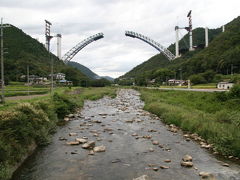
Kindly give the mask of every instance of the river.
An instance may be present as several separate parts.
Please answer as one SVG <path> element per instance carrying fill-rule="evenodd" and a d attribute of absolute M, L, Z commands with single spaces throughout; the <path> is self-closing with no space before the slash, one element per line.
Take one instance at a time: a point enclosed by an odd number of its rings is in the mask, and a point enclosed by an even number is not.
<path fill-rule="evenodd" d="M 229 167 L 223 166 L 224 162 L 217 159 L 205 149 L 201 148 L 194 140 L 187 141 L 180 130 L 176 133 L 169 131 L 169 128 L 160 121 L 159 118 L 143 110 L 144 103 L 140 100 L 138 92 L 133 90 L 120 90 L 117 97 L 113 99 L 106 97 L 96 101 L 86 101 L 80 116 L 69 122 L 64 126 L 58 128 L 52 139 L 52 143 L 45 147 L 37 150 L 23 165 L 14 175 L 13 180 L 131 180 L 146 174 L 150 179 L 175 180 L 200 180 L 199 172 L 203 171 L 213 174 L 216 179 L 223 180 L 227 179 L 236 180 L 240 180 L 240 166 L 236 164 L 228 162 Z M 93 155 L 88 154 L 90 151 L 82 148 L 81 145 L 68 145 L 67 142 L 73 141 L 77 138 L 84 138 L 88 141 L 94 141 L 97 146 L 105 145 L 105 152 L 97 152 Z M 187 154 L 193 158 L 192 162 L 194 167 L 188 168 L 180 165 L 182 158 Z M 71 137 L 68 133 L 73 133 Z"/>

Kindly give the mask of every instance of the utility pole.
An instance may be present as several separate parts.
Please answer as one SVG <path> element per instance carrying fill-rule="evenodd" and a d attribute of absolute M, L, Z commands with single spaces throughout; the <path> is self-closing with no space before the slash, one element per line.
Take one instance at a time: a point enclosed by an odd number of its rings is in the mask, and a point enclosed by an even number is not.
<path fill-rule="evenodd" d="M 51 93 L 53 96 L 53 57 L 51 55 Z"/>
<path fill-rule="evenodd" d="M 29 94 L 29 85 L 30 87 L 29 80 L 29 62 L 28 60 L 27 69 L 27 80 L 28 92 L 28 96 Z"/>
<path fill-rule="evenodd" d="M 180 80 L 182 80 L 182 68 L 179 69 L 180 73 Z"/>
<path fill-rule="evenodd" d="M 1 46 L 1 102 L 4 103 L 5 103 L 4 90 L 4 84 L 5 86 L 4 79 L 4 54 L 3 39 L 3 28 L 10 27 L 10 25 L 3 25 L 3 18 L 1 18 L 1 25 L 0 30 L 1 28 L 0 32 L 1 30 L 0 34 L 1 33 L 0 35 L 1 39 L 1 44 L 0 42 Z"/>
<path fill-rule="evenodd" d="M 231 76 L 233 76 L 233 68 L 234 68 L 232 63 L 231 66 Z"/>

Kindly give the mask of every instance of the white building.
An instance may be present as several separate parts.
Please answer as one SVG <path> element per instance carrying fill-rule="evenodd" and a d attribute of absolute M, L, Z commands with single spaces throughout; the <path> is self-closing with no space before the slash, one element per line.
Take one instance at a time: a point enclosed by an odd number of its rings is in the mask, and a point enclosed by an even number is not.
<path fill-rule="evenodd" d="M 217 86 L 218 89 L 229 89 L 233 87 L 234 83 L 224 82 L 219 82 Z"/>
<path fill-rule="evenodd" d="M 187 82 L 184 80 L 183 80 L 169 79 L 168 81 L 168 85 L 173 86 L 180 86 L 187 85 Z"/>

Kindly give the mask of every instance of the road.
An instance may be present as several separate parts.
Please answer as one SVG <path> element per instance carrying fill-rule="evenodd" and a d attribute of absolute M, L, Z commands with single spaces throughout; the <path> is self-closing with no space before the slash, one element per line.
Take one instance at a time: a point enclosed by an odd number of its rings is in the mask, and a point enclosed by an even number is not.
<path fill-rule="evenodd" d="M 224 166 L 224 162 L 216 158 L 194 141 L 185 138 L 180 130 L 174 132 L 161 122 L 159 118 L 143 110 L 144 103 L 140 100 L 138 91 L 124 89 L 119 91 L 117 98 L 111 99 L 106 97 L 97 101 L 86 101 L 84 107 L 79 115 L 64 126 L 59 128 L 53 138 L 53 142 L 46 147 L 37 151 L 15 175 L 14 180 L 44 180 L 42 179 L 52 180 L 129 180 L 146 175 L 151 180 L 200 180 L 199 173 L 203 171 L 209 173 L 217 179 L 222 180 L 228 179 L 235 180 L 240 180 L 240 166 L 227 161 L 229 167 Z M 87 149 L 83 149 L 81 144 L 77 145 L 69 145 L 76 141 L 77 138 L 85 139 L 87 142 L 94 141 L 97 147 L 101 146 L 104 152 L 93 152 Z M 182 158 L 186 155 L 191 155 L 193 166 L 189 168 L 181 166 Z"/>
<path fill-rule="evenodd" d="M 189 91 L 204 92 L 225 92 L 230 90 L 216 89 L 195 89 L 181 88 L 162 88 L 152 87 L 148 87 L 148 89 L 156 89 L 165 90 L 169 90 L 184 91 Z"/>

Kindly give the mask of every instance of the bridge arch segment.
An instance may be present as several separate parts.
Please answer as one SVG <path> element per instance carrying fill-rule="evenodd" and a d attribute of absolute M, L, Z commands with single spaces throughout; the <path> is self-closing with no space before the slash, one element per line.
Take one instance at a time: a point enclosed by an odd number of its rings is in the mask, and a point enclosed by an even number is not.
<path fill-rule="evenodd" d="M 63 63 L 68 63 L 79 51 L 89 44 L 102 38 L 104 38 L 104 34 L 103 33 L 100 33 L 96 34 L 85 39 L 79 43 L 67 52 L 62 58 L 62 60 L 65 62 Z"/>
<path fill-rule="evenodd" d="M 175 55 L 174 55 L 166 48 L 157 42 L 153 40 L 146 36 L 142 35 L 142 34 L 131 31 L 125 31 L 125 35 L 133 38 L 137 38 L 145 42 L 155 48 L 159 51 L 163 53 L 168 59 L 170 61 L 174 59 L 175 57 Z"/>

